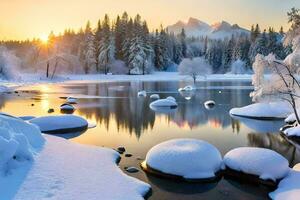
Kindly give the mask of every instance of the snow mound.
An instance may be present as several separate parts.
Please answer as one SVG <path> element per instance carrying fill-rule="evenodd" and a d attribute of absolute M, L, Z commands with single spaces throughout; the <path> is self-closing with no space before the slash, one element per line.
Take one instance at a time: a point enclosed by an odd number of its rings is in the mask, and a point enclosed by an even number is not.
<path fill-rule="evenodd" d="M 67 103 L 72 104 L 76 104 L 77 102 L 77 98 L 71 97 L 69 97 L 65 100 L 67 100 Z"/>
<path fill-rule="evenodd" d="M 292 127 L 285 130 L 283 132 L 286 136 L 291 137 L 299 137 L 300 135 L 300 126 L 295 126 L 297 127 Z"/>
<path fill-rule="evenodd" d="M 44 135 L 47 141 L 43 150 L 38 154 L 32 167 L 24 177 L 23 183 L 14 189 L 8 186 L 15 194 L 12 199 L 18 200 L 47 199 L 62 199 L 66 200 L 77 199 L 95 200 L 99 199 L 104 200 L 143 200 L 150 188 L 149 184 L 142 182 L 123 173 L 116 163 L 119 158 L 119 154 L 112 149 L 82 145 L 73 143 L 67 140 L 49 135 Z M 0 187 L 1 199 L 11 199 L 6 197 L 4 188 Z M 0 182 L 0 186 L 9 183 L 18 181 L 15 179 L 4 182 Z"/>
<path fill-rule="evenodd" d="M 151 103 L 150 106 L 151 110 L 153 108 L 161 108 L 159 107 L 165 108 L 174 109 L 178 107 L 178 105 L 175 101 L 167 99 L 159 99 L 161 100 L 157 100 Z"/>
<path fill-rule="evenodd" d="M 285 120 L 286 123 L 293 123 L 297 120 L 296 117 L 295 113 L 293 113 L 289 115 L 288 116 Z M 299 113 L 298 110 L 297 112 Z"/>
<path fill-rule="evenodd" d="M 38 126 L 43 133 L 51 133 L 58 134 L 63 133 L 78 132 L 85 131 L 88 127 L 88 121 L 83 118 L 78 116 L 72 115 L 60 115 L 58 116 L 48 116 L 40 117 L 30 120 L 29 122 Z"/>
<path fill-rule="evenodd" d="M 157 94 L 152 94 L 150 97 L 150 99 L 160 99 L 160 96 Z"/>
<path fill-rule="evenodd" d="M 61 105 L 60 108 L 62 112 L 73 112 L 75 109 L 76 108 L 72 105 L 68 103 L 65 103 Z"/>
<path fill-rule="evenodd" d="M 224 164 L 229 168 L 233 170 L 247 174 L 259 176 L 260 179 L 265 180 L 270 180 L 275 181 L 279 179 L 283 178 L 288 174 L 289 170 L 289 164 L 287 160 L 282 156 L 276 152 L 271 150 L 262 148 L 246 147 L 241 147 L 232 150 L 227 153 L 224 157 Z"/>
<path fill-rule="evenodd" d="M 146 97 L 147 95 L 146 91 L 142 90 L 144 91 L 139 91 L 137 95 L 139 97 Z"/>
<path fill-rule="evenodd" d="M 288 103 L 284 102 L 272 102 L 270 103 L 257 103 L 253 104 L 240 108 L 234 108 L 230 110 L 230 114 L 233 115 L 238 116 L 251 118 L 266 119 L 271 119 L 275 118 L 279 119 L 283 119 L 293 112 L 292 109 Z"/>
<path fill-rule="evenodd" d="M 176 99 L 174 97 L 170 96 L 165 99 L 175 102 L 176 102 Z"/>
<path fill-rule="evenodd" d="M 219 151 L 212 145 L 206 142 L 201 140 L 191 139 L 174 139 L 162 143 L 155 146 L 147 153 L 145 163 L 151 168 L 160 172 L 164 174 L 168 174 L 182 177 L 186 179 L 204 179 L 215 178 L 217 172 L 221 169 L 222 165 L 222 157 Z"/>
<path fill-rule="evenodd" d="M 41 134 L 41 133 L 37 127 L 26 122 L 18 118 L 14 117 L 1 113 L 0 116 L 0 176 L 7 176 L 12 173 L 12 171 L 23 166 L 26 161 L 31 161 L 35 158 L 33 156 L 40 150 L 44 143 L 44 139 Z"/>
<path fill-rule="evenodd" d="M 286 177 L 282 180 L 280 182 L 277 189 L 269 194 L 269 197 L 274 200 L 298 200 L 300 195 L 300 168 L 299 164 L 296 164 Z"/>

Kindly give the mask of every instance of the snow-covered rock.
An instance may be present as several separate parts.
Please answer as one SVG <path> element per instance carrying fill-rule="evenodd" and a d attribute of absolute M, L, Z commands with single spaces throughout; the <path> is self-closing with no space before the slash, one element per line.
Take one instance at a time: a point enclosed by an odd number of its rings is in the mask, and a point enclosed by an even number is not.
<path fill-rule="evenodd" d="M 206 101 L 204 104 L 204 105 L 206 109 L 210 109 L 214 107 L 216 103 L 212 100 L 208 100 L 210 101 Z"/>
<path fill-rule="evenodd" d="M 286 136 L 291 137 L 300 137 L 300 126 L 295 126 L 297 127 L 293 127 L 285 129 L 283 132 Z"/>
<path fill-rule="evenodd" d="M 183 88 L 179 88 L 178 91 L 181 92 L 187 91 L 191 91 L 195 89 L 193 86 L 189 85 L 187 86 L 186 86 Z"/>
<path fill-rule="evenodd" d="M 259 176 L 258 177 L 263 180 L 270 180 L 275 181 L 283 178 L 288 174 L 289 170 L 289 162 L 282 156 L 276 152 L 269 149 L 250 147 L 240 147 L 230 151 L 225 155 L 223 160 L 225 165 L 230 169 L 247 174 Z"/>
<path fill-rule="evenodd" d="M 25 121 L 27 121 L 35 118 L 35 116 L 20 116 L 19 118 Z"/>
<path fill-rule="evenodd" d="M 48 135 L 45 135 L 46 141 L 45 145 L 42 151 L 37 155 L 33 164 L 28 170 L 18 172 L 17 176 L 11 176 L 4 179 L 0 178 L 0 189 L 1 199 L 27 200 L 40 199 L 62 199 L 66 200 L 77 199 L 96 200 L 100 199 L 105 200 L 143 200 L 150 188 L 149 184 L 140 181 L 123 173 L 116 163 L 119 158 L 119 154 L 112 149 L 76 144 L 62 138 Z"/>
<path fill-rule="evenodd" d="M 60 115 L 58 116 L 50 116 L 40 117 L 30 120 L 29 122 L 38 126 L 43 133 L 54 133 L 58 134 L 62 133 L 79 132 L 86 130 L 88 127 L 88 121 L 83 118 L 78 116 L 72 115 Z"/>
<path fill-rule="evenodd" d="M 159 108 L 163 108 L 174 109 L 178 107 L 178 105 L 175 101 L 167 99 L 161 99 L 157 100 L 151 103 L 150 106 L 151 109 Z"/>
<path fill-rule="evenodd" d="M 76 104 L 77 102 L 77 98 L 71 97 L 67 97 L 67 100 L 66 98 L 67 103 L 72 104 Z"/>
<path fill-rule="evenodd" d="M 150 97 L 150 99 L 160 99 L 160 98 L 159 94 L 152 94 Z"/>
<path fill-rule="evenodd" d="M 61 111 L 69 112 L 73 112 L 75 109 L 76 108 L 72 105 L 68 103 L 65 103 L 60 106 Z"/>
<path fill-rule="evenodd" d="M 139 97 L 146 97 L 147 95 L 146 91 L 142 90 L 143 91 L 139 91 L 137 95 Z"/>
<path fill-rule="evenodd" d="M 288 116 L 285 120 L 285 122 L 291 124 L 295 122 L 296 122 L 297 118 L 296 120 L 296 116 L 295 113 L 293 113 L 289 115 Z"/>
<path fill-rule="evenodd" d="M 34 155 L 40 150 L 44 143 L 44 139 L 41 134 L 38 128 L 34 125 L 29 124 L 21 119 L 8 115 L 1 113 L 0 116 L 0 175 L 0 179 L 14 173 L 13 171 L 26 165 L 34 159 Z"/>
<path fill-rule="evenodd" d="M 169 95 L 166 99 L 171 101 L 176 102 L 176 99 L 174 97 L 170 96 Z"/>
<path fill-rule="evenodd" d="M 244 107 L 238 108 L 234 108 L 230 110 L 230 114 L 233 115 L 237 116 L 253 118 L 266 119 L 272 119 L 274 118 L 283 119 L 285 118 L 293 112 L 291 107 L 288 103 L 284 102 L 273 102 L 269 103 L 257 103 L 249 105 Z"/>
<path fill-rule="evenodd" d="M 282 180 L 280 182 L 278 185 L 278 188 L 274 191 L 270 193 L 269 192 L 269 197 L 274 200 L 298 200 L 300 195 L 300 169 L 299 164 L 296 164 L 286 177 Z"/>
<path fill-rule="evenodd" d="M 193 139 L 174 139 L 162 143 L 157 145 L 150 149 L 147 154 L 145 162 L 147 166 L 162 173 L 182 177 L 185 179 L 206 179 L 215 178 L 217 172 L 221 169 L 222 165 L 222 157 L 219 151 L 212 145 L 204 141 Z"/>

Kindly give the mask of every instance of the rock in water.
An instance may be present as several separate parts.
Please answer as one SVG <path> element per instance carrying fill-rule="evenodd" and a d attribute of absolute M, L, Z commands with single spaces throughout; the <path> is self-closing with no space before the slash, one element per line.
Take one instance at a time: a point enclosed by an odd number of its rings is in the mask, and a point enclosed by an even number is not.
<path fill-rule="evenodd" d="M 130 173 L 135 173 L 139 172 L 139 169 L 135 167 L 125 167 L 125 170 Z"/>
<path fill-rule="evenodd" d="M 122 154 L 126 151 L 125 147 L 118 147 L 117 150 L 120 154 Z"/>

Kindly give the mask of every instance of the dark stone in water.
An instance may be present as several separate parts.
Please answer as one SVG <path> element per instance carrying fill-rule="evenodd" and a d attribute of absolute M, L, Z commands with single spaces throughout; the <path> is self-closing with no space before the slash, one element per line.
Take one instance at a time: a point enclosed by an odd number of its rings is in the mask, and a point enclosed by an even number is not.
<path fill-rule="evenodd" d="M 48 108 L 48 113 L 53 113 L 55 111 L 53 110 L 55 109 L 51 108 L 49 110 Z"/>
<path fill-rule="evenodd" d="M 31 104 L 31 106 L 34 106 L 36 104 Z"/>
<path fill-rule="evenodd" d="M 124 168 L 127 172 L 131 173 L 135 173 L 139 172 L 139 169 L 135 167 L 126 167 Z"/>
<path fill-rule="evenodd" d="M 127 153 L 126 155 L 125 153 L 125 157 L 132 157 L 132 154 Z"/>
<path fill-rule="evenodd" d="M 14 91 L 14 93 L 18 94 L 18 91 Z"/>
<path fill-rule="evenodd" d="M 122 154 L 126 151 L 125 147 L 118 147 L 117 150 L 120 154 Z"/>

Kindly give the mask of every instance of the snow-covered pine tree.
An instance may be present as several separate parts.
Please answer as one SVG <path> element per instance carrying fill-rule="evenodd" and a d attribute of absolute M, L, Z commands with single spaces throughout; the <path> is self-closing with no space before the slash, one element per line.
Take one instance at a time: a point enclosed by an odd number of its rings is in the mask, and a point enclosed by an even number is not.
<path fill-rule="evenodd" d="M 98 62 L 100 67 L 105 74 L 107 74 L 109 71 L 109 66 L 115 59 L 115 46 L 114 37 L 113 33 L 110 28 L 110 21 L 108 15 L 105 15 L 104 19 L 102 23 L 101 40 L 100 39 L 99 49 Z"/>
<path fill-rule="evenodd" d="M 187 51 L 186 36 L 185 29 L 183 28 L 179 36 L 181 47 L 182 53 L 181 53 L 184 59 L 185 58 L 187 57 Z"/>
<path fill-rule="evenodd" d="M 158 70 L 165 70 L 170 63 L 170 59 L 168 56 L 168 49 L 166 48 L 167 44 L 167 34 L 164 28 L 161 25 L 161 30 L 159 33 L 157 29 L 156 31 L 154 49 L 155 58 L 154 59 L 154 63 Z"/>
<path fill-rule="evenodd" d="M 233 56 L 234 51 L 235 43 L 234 35 L 232 35 L 232 37 L 227 41 L 225 41 L 225 44 L 223 50 L 222 60 L 222 64 L 223 68 L 227 71 L 227 70 L 230 66 L 232 62 Z"/>
<path fill-rule="evenodd" d="M 254 43 L 252 43 L 249 53 L 249 57 L 251 62 L 253 62 L 255 60 L 255 56 L 258 54 L 266 55 L 268 54 L 268 50 L 267 46 L 268 40 L 267 35 L 265 29 L 264 32 L 258 37 L 257 38 Z"/>

